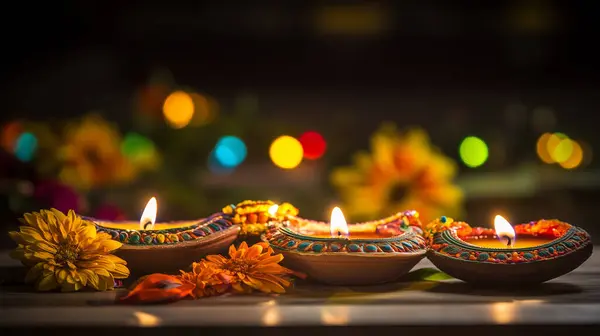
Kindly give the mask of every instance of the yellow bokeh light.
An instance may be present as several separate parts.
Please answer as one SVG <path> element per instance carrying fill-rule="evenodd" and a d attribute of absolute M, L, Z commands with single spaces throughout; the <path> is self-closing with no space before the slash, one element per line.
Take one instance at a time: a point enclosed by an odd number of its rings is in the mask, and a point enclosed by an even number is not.
<path fill-rule="evenodd" d="M 192 119 L 194 114 L 194 103 L 192 97 L 188 93 L 181 91 L 175 91 L 168 96 L 163 105 L 163 111 L 166 121 L 174 128 L 182 128 L 188 125 Z"/>
<path fill-rule="evenodd" d="M 545 133 L 537 140 L 536 150 L 539 157 L 542 161 L 548 164 L 550 164 L 555 163 L 553 159 L 550 155 L 548 151 L 548 143 L 552 136 L 553 135 L 549 133 Z"/>
<path fill-rule="evenodd" d="M 562 133 L 552 133 L 548 139 L 546 149 L 547 153 L 551 156 L 552 156 L 552 154 L 556 149 L 562 140 L 567 139 L 568 137 Z M 554 159 L 553 157 L 553 162 L 557 162 Z"/>
<path fill-rule="evenodd" d="M 284 135 L 276 139 L 271 145 L 269 151 L 270 158 L 276 166 L 285 169 L 292 169 L 298 166 L 301 162 L 303 158 L 303 148 L 300 142 L 293 137 Z"/>
<path fill-rule="evenodd" d="M 553 150 L 550 154 L 555 162 L 560 163 L 564 162 L 569 159 L 573 152 L 573 143 L 575 142 L 568 138 L 560 140 L 560 141 L 553 149 Z"/>
<path fill-rule="evenodd" d="M 566 169 L 573 169 L 579 167 L 583 161 L 584 155 L 583 150 L 579 143 L 575 141 L 571 141 L 572 149 L 571 155 L 564 161 L 559 163 L 561 166 Z"/>

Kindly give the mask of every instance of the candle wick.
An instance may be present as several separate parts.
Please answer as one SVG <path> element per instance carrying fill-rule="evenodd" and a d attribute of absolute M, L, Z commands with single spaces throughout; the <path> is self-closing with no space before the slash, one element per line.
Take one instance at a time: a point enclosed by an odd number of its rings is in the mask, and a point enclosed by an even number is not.
<path fill-rule="evenodd" d="M 505 238 L 507 241 L 507 247 L 510 246 L 512 246 L 512 238 L 506 235 L 502 237 Z"/>
<path fill-rule="evenodd" d="M 146 230 L 148 226 L 152 225 L 153 224 L 152 221 L 148 220 L 144 223 L 143 228 L 145 230 Z"/>

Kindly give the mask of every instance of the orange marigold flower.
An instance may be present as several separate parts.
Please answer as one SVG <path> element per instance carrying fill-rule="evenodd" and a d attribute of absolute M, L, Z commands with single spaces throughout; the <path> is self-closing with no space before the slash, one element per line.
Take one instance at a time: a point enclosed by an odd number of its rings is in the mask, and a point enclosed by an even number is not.
<path fill-rule="evenodd" d="M 285 288 L 291 285 L 288 276 L 296 273 L 278 264 L 283 260 L 283 255 L 279 254 L 273 255 L 274 251 L 267 243 L 258 243 L 248 248 L 247 242 L 242 242 L 236 250 L 234 245 L 230 246 L 229 251 L 230 260 L 220 255 L 211 255 L 206 257 L 206 268 L 212 268 L 220 276 L 222 280 L 227 282 L 235 292 L 242 293 L 247 293 L 257 290 L 266 293 L 285 293 Z"/>
<path fill-rule="evenodd" d="M 184 281 L 189 282 L 195 285 L 195 288 L 192 292 L 192 296 L 197 299 L 197 298 L 220 295 L 226 292 L 230 288 L 229 281 L 229 277 L 219 272 L 204 260 L 192 264 L 192 272 L 187 272 L 181 271 L 180 278 Z"/>

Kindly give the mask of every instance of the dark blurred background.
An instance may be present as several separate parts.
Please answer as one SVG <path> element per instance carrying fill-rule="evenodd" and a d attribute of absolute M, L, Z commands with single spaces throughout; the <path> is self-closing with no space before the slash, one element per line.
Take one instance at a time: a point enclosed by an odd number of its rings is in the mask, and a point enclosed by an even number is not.
<path fill-rule="evenodd" d="M 151 195 L 159 199 L 159 220 L 170 220 L 201 217 L 244 199 L 268 199 L 293 202 L 303 216 L 327 220 L 332 204 L 340 205 L 352 220 L 372 219 L 415 206 L 427 220 L 441 214 L 459 216 L 474 225 L 489 226 L 495 213 L 503 213 L 513 224 L 540 218 L 560 218 L 599 234 L 594 210 L 599 200 L 600 174 L 592 153 L 600 145 L 597 128 L 600 93 L 597 42 L 599 5 L 592 1 L 303 1 L 295 2 L 273 1 L 231 3 L 220 1 L 121 2 L 110 1 L 15 3 L 3 13 L 2 161 L 0 175 L 2 223 L 8 230 L 16 227 L 15 219 L 24 212 L 52 206 L 108 219 L 137 219 Z M 427 133 L 429 141 L 421 142 L 410 137 L 419 128 Z M 292 136 L 280 141 L 270 156 L 270 146 L 280 135 Z M 381 130 L 394 123 L 397 131 Z"/>

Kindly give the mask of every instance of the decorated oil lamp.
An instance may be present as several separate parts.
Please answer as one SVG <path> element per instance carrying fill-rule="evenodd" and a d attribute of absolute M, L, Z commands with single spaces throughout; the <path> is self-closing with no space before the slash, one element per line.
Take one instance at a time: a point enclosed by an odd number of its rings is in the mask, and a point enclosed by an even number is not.
<path fill-rule="evenodd" d="M 558 220 L 540 220 L 524 224 L 517 225 L 513 228 L 509 222 L 501 216 L 495 216 L 494 229 L 471 227 L 465 222 L 455 221 L 451 218 L 442 217 L 426 225 L 424 234 L 431 246 L 427 256 L 439 269 L 454 277 L 470 283 L 493 285 L 522 285 L 542 283 L 565 274 L 575 269 L 588 259 L 593 249 L 590 235 L 583 229 Z"/>
<path fill-rule="evenodd" d="M 181 269 L 186 269 L 193 262 L 198 260 L 202 255 L 219 252 L 227 248 L 237 237 L 240 228 L 232 223 L 231 218 L 224 213 L 216 213 L 206 218 L 188 221 L 160 222 L 156 224 L 156 219 L 158 207 L 156 199 L 152 197 L 147 204 L 139 221 L 106 221 L 90 218 L 96 225 L 98 232 L 105 232 L 111 235 L 113 239 L 120 241 L 123 245 L 116 253 L 126 260 L 131 271 L 138 274 L 145 274 L 157 272 L 176 272 Z"/>
<path fill-rule="evenodd" d="M 87 218 L 94 222 L 99 232 L 109 233 L 113 239 L 120 241 L 123 245 L 116 253 L 128 262 L 128 266 L 133 273 L 144 274 L 159 272 L 166 273 L 186 269 L 193 263 L 205 255 L 223 252 L 237 239 L 242 228 L 247 234 L 277 221 L 278 216 L 285 213 L 294 213 L 295 208 L 288 204 L 278 205 L 270 201 L 245 201 L 235 205 L 226 206 L 222 211 L 201 219 L 189 221 L 161 222 L 156 223 L 158 205 L 154 197 L 148 201 L 139 221 L 105 221 L 92 218 Z"/>
<path fill-rule="evenodd" d="M 313 221 L 293 216 L 288 216 L 286 225 L 279 226 L 272 232 L 264 237 L 275 251 L 284 254 L 284 264 L 291 268 L 305 273 L 313 279 L 324 283 L 338 285 L 358 285 L 382 283 L 396 280 L 406 273 L 426 255 L 426 243 L 419 231 L 418 213 L 414 211 L 404 212 L 376 221 L 348 225 L 340 208 L 335 207 L 332 212 L 330 223 Z"/>

